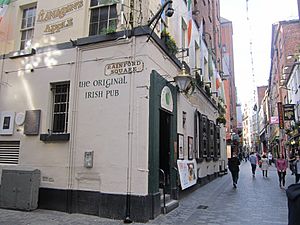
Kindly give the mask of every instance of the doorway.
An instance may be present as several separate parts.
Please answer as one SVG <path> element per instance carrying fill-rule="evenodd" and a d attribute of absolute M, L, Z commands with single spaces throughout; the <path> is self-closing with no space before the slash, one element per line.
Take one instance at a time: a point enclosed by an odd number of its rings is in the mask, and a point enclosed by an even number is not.
<path fill-rule="evenodd" d="M 171 119 L 171 115 L 165 111 L 161 110 L 160 109 L 159 136 L 159 167 L 161 171 L 162 169 L 160 176 L 160 185 L 162 189 L 163 182 L 165 184 L 166 192 L 169 193 L 170 191 L 170 151 L 171 147 L 170 145 Z"/>

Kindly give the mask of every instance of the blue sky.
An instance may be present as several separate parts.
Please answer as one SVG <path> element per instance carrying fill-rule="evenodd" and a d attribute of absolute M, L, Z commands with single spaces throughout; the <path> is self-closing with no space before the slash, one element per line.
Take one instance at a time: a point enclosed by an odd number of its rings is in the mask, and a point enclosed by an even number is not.
<path fill-rule="evenodd" d="M 248 0 L 249 24 L 247 20 L 246 5 L 246 0 L 220 0 L 221 16 L 233 22 L 233 36 L 235 81 L 237 89 L 239 102 L 243 103 L 243 104 L 253 99 L 253 87 L 254 89 L 252 67 L 250 53 L 250 40 L 252 40 L 253 63 L 255 82 L 255 86 L 267 85 L 270 69 L 270 60 L 271 32 L 272 24 L 284 20 L 298 19 L 298 11 L 297 0 Z"/>

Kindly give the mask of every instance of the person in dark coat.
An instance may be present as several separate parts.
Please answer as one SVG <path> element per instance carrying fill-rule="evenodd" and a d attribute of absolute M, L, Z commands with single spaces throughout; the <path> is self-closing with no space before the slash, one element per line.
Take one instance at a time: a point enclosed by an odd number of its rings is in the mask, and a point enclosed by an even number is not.
<path fill-rule="evenodd" d="M 233 187 L 236 188 L 237 188 L 237 183 L 239 176 L 239 167 L 240 163 L 239 159 L 238 159 L 236 154 L 233 154 L 233 157 L 228 159 L 228 167 L 231 173 L 233 182 Z"/>

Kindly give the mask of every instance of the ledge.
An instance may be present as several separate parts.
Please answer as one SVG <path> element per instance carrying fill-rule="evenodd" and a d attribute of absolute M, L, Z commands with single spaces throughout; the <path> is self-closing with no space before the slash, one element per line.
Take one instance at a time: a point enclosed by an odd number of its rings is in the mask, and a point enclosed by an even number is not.
<path fill-rule="evenodd" d="M 196 161 L 198 163 L 200 163 L 204 161 L 204 158 L 197 158 Z"/>
<path fill-rule="evenodd" d="M 70 134 L 69 133 L 65 133 L 63 134 L 40 134 L 40 140 L 46 142 L 54 142 L 69 141 L 70 137 Z"/>
<path fill-rule="evenodd" d="M 206 157 L 206 161 L 209 162 L 212 160 L 211 157 Z"/>
<path fill-rule="evenodd" d="M 29 48 L 31 49 L 26 49 L 13 52 L 9 54 L 9 58 L 12 59 L 20 57 L 24 57 L 29 56 L 36 54 L 36 50 L 33 48 Z"/>
<path fill-rule="evenodd" d="M 218 161 L 219 159 L 219 157 L 213 157 L 213 161 Z"/>

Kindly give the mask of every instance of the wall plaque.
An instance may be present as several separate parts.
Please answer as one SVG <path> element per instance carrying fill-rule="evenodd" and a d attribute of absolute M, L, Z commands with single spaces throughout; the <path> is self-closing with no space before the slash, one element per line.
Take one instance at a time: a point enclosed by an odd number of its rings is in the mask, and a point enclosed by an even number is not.
<path fill-rule="evenodd" d="M 114 75 L 129 74 L 133 73 L 142 72 L 144 69 L 144 62 L 141 60 L 137 60 L 133 61 L 127 61 L 119 62 L 108 64 L 105 67 L 105 75 L 108 76 Z"/>
<path fill-rule="evenodd" d="M 25 121 L 24 130 L 24 134 L 29 135 L 38 135 L 39 133 L 40 120 L 41 110 L 27 110 L 25 114 Z"/>

